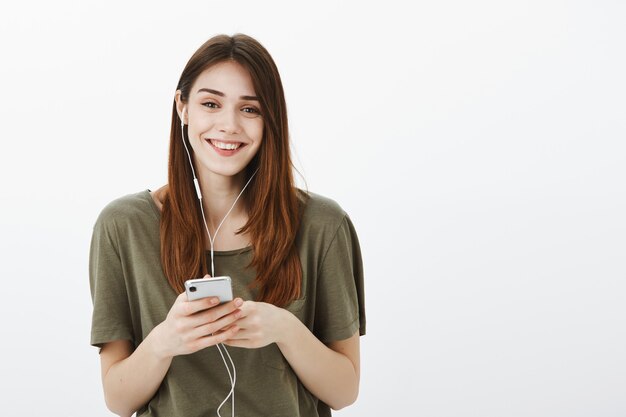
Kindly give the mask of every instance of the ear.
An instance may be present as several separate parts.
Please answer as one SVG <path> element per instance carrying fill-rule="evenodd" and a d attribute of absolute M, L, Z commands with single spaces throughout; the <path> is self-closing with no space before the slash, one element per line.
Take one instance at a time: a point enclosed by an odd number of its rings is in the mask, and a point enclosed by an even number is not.
<path fill-rule="evenodd" d="M 188 124 L 188 108 L 183 115 L 183 110 L 187 105 L 182 100 L 182 95 L 181 90 L 177 90 L 175 94 L 175 99 L 177 111 L 180 120 L 184 120 L 182 121 L 186 124 Z"/>

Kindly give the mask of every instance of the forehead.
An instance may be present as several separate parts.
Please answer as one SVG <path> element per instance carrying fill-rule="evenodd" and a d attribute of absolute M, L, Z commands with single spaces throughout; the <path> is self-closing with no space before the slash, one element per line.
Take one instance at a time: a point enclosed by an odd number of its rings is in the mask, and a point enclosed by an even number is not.
<path fill-rule="evenodd" d="M 254 87 L 250 75 L 246 69 L 238 63 L 233 61 L 225 61 L 214 65 L 204 70 L 195 81 L 191 89 L 191 95 L 196 95 L 200 88 L 207 88 L 223 92 L 228 97 L 237 97 L 247 95 L 251 96 L 255 95 Z"/>

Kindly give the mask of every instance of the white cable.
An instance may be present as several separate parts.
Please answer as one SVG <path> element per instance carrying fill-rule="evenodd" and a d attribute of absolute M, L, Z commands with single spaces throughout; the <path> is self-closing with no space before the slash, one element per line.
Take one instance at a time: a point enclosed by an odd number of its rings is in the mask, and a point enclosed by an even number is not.
<path fill-rule="evenodd" d="M 236 382 L 236 369 L 232 360 L 232 359 L 224 345 L 220 343 L 216 345 L 219 352 L 226 367 L 229 377 L 231 384 L 231 389 L 229 393 L 218 407 L 216 411 L 218 416 L 221 417 L 220 410 L 226 402 L 228 398 L 232 396 L 232 402 L 231 415 L 234 417 L 235 411 L 234 389 Z M 230 362 L 233 369 L 233 373 L 231 374 L 230 370 L 226 364 L 226 361 L 222 352 L 221 348 L 223 348 Z"/>
<path fill-rule="evenodd" d="M 184 147 L 188 156 L 189 162 L 191 168 L 198 197 L 200 199 L 202 198 L 197 181 L 196 175 L 195 172 L 188 148 L 186 144 L 186 142 L 184 138 L 184 123 L 182 119 L 181 120 L 181 134 Z"/>
<path fill-rule="evenodd" d="M 249 179 L 218 226 L 215 232 L 215 236 L 211 237 L 203 208 L 202 200 L 202 196 L 198 179 L 197 179 L 191 158 L 190 153 L 184 138 L 184 123 L 181 118 L 181 134 L 183 142 L 188 158 L 192 172 L 194 184 L 199 201 L 204 225 L 210 242 L 211 252 L 211 276 L 215 276 L 214 265 L 214 242 L 221 227 L 225 220 L 234 208 L 237 202 L 258 171 L 258 167 Z M 233 361 L 228 351 L 224 345 L 220 343 L 216 345 L 227 371 L 231 385 L 231 389 L 228 394 L 216 410 L 218 417 L 222 417 L 219 411 L 229 398 L 232 398 L 231 416 L 234 417 L 235 403 L 235 395 L 234 390 L 236 382 L 236 369 Z M 221 349 L 223 348 L 232 366 L 232 374 Z"/>
<path fill-rule="evenodd" d="M 227 217 L 231 212 L 234 208 L 236 203 L 250 183 L 252 179 L 256 174 L 259 168 L 257 168 L 245 185 L 235 200 L 233 204 L 218 226 L 215 232 L 215 236 L 211 237 L 206 220 L 203 208 L 202 201 L 201 203 L 202 198 L 200 194 L 198 196 L 200 203 L 201 210 L 206 232 L 207 232 L 210 241 L 211 251 L 211 276 L 215 276 L 214 265 L 214 243 L 218 233 L 222 225 Z M 198 181 L 195 177 L 193 181 Z"/>

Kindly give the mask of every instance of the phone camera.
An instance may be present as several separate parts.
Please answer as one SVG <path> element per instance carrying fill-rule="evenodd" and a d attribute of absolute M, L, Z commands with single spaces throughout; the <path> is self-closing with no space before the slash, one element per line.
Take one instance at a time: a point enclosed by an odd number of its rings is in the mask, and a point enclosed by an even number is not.
<path fill-rule="evenodd" d="M 190 292 L 194 292 L 196 291 L 196 287 L 194 286 L 190 286 L 192 287 L 189 287 Z"/>

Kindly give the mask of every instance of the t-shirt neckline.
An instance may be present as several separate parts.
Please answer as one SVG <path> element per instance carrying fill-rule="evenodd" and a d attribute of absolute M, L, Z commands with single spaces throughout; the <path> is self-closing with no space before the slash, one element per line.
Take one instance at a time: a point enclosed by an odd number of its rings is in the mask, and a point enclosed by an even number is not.
<path fill-rule="evenodd" d="M 213 251 L 214 255 L 225 256 L 242 254 L 252 250 L 253 246 L 251 245 L 246 247 L 242 248 L 223 251 Z M 144 196 L 148 201 L 154 212 L 158 221 L 160 221 L 161 213 L 158 207 L 154 201 L 152 197 L 150 188 L 144 191 Z M 210 255 L 210 250 L 205 250 L 206 255 Z"/>

